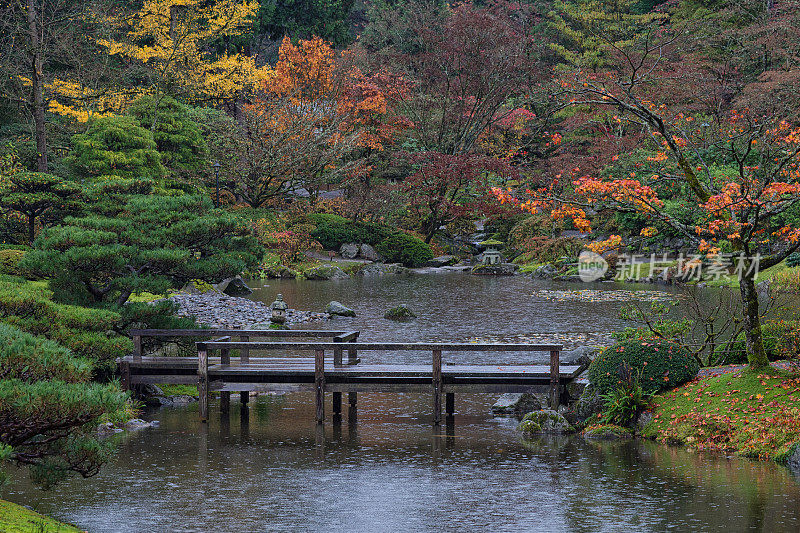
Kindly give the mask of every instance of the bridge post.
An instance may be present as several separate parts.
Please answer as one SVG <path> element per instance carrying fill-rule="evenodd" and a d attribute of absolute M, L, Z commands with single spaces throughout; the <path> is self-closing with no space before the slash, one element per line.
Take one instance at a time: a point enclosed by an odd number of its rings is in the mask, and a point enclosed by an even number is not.
<path fill-rule="evenodd" d="M 454 393 L 445 393 L 446 403 L 446 408 L 445 410 L 448 417 L 452 417 L 454 414 Z"/>
<path fill-rule="evenodd" d="M 550 350 L 550 382 L 549 407 L 553 410 L 557 410 L 560 403 L 560 350 Z"/>
<path fill-rule="evenodd" d="M 242 348 L 240 351 L 240 365 L 249 364 L 249 348 Z M 240 402 L 244 408 L 249 401 L 249 391 L 240 392 Z M 249 342 L 250 337 L 247 335 L 240 335 L 240 342 Z"/>
<path fill-rule="evenodd" d="M 142 340 L 141 335 L 133 335 L 133 342 L 134 346 L 133 351 L 133 360 L 138 362 L 142 360 Z"/>
<path fill-rule="evenodd" d="M 200 421 L 206 423 L 208 419 L 208 352 L 205 346 L 198 346 L 198 389 L 199 411 Z"/>
<path fill-rule="evenodd" d="M 433 396 L 433 421 L 434 425 L 439 425 L 441 421 L 441 415 L 442 375 L 442 352 L 439 348 L 433 351 L 433 370 L 432 374 Z"/>
<path fill-rule="evenodd" d="M 324 374 L 324 350 L 315 350 L 315 389 L 316 411 L 316 420 L 317 424 L 324 424 L 324 389 L 325 385 Z"/>
<path fill-rule="evenodd" d="M 249 363 L 249 348 L 242 348 L 240 351 L 240 363 L 243 364 Z M 240 335 L 240 342 L 249 342 L 249 335 Z"/>

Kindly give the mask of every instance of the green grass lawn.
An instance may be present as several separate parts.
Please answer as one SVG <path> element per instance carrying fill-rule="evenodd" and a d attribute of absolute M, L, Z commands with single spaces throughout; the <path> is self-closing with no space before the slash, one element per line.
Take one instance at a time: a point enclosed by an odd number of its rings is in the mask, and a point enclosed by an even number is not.
<path fill-rule="evenodd" d="M 63 523 L 49 517 L 40 514 L 27 508 L 4 500 L 0 500 L 0 530 L 4 533 L 67 533 L 84 531 L 67 524 Z"/>
<path fill-rule="evenodd" d="M 653 405 L 653 421 L 645 427 L 643 435 L 664 443 L 685 445 L 694 449 L 720 451 L 755 458 L 782 461 L 800 441 L 800 376 L 781 370 L 770 368 L 755 372 L 747 369 L 695 381 L 655 397 Z"/>

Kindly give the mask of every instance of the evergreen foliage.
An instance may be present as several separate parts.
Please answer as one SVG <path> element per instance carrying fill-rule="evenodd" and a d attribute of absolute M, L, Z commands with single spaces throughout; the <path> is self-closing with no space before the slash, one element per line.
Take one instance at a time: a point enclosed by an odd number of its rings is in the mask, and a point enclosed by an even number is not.
<path fill-rule="evenodd" d="M 28 467 L 33 479 L 45 485 L 50 485 L 76 473 L 87 477 L 97 473 L 101 465 L 109 459 L 114 449 L 112 441 L 101 441 L 96 434 L 97 424 L 103 419 L 124 419 L 127 415 L 127 395 L 121 392 L 116 385 L 87 384 L 91 367 L 87 361 L 73 356 L 70 351 L 53 342 L 22 332 L 11 326 L 0 323 L 0 427 L 4 428 L 0 434 L 1 460 Z"/>
<path fill-rule="evenodd" d="M 189 177 L 207 165 L 206 157 L 208 150 L 199 126 L 191 119 L 189 108 L 170 97 L 161 97 L 156 107 L 156 99 L 150 96 L 146 96 L 137 100 L 129 109 L 129 114 L 135 118 L 141 127 L 151 130 L 163 165 L 177 177 Z"/>
<path fill-rule="evenodd" d="M 37 239 L 35 249 L 26 256 L 22 266 L 41 276 L 50 278 L 52 286 L 74 302 L 98 304 L 113 302 L 118 306 L 124 304 L 133 292 L 166 293 L 167 289 L 180 287 L 193 278 L 214 283 L 236 275 L 258 264 L 261 250 L 236 217 L 213 210 L 209 199 L 193 195 L 171 196 L 129 195 L 119 207 L 119 213 L 111 214 L 107 205 L 105 213 L 65 219 L 64 225 L 48 229 Z"/>
<path fill-rule="evenodd" d="M 619 372 L 624 369 L 637 375 L 644 392 L 655 392 L 676 387 L 694 378 L 700 368 L 696 360 L 688 351 L 669 341 L 658 339 L 645 339 L 618 343 L 608 348 L 593 361 L 588 371 L 589 380 L 600 394 L 605 394 L 618 388 L 625 381 Z"/>
<path fill-rule="evenodd" d="M 92 120 L 85 133 L 77 134 L 72 137 L 73 151 L 66 161 L 73 175 L 78 178 L 95 178 L 106 175 L 111 175 L 129 178 L 157 178 L 164 175 L 165 170 L 161 162 L 161 157 L 151 131 L 140 126 L 135 118 L 127 116 L 110 116 Z"/>
<path fill-rule="evenodd" d="M 433 253 L 431 247 L 421 239 L 404 233 L 396 233 L 380 242 L 376 247 L 376 251 L 382 255 L 387 262 L 398 262 L 408 267 L 418 267 L 433 259 Z"/>
<path fill-rule="evenodd" d="M 36 221 L 48 212 L 59 208 L 64 209 L 68 207 L 72 201 L 77 199 L 80 194 L 80 188 L 77 184 L 49 174 L 34 172 L 21 172 L 12 175 L 5 179 L 0 187 L 0 206 L 19 213 L 27 218 L 28 236 L 29 242 L 34 242 Z"/>

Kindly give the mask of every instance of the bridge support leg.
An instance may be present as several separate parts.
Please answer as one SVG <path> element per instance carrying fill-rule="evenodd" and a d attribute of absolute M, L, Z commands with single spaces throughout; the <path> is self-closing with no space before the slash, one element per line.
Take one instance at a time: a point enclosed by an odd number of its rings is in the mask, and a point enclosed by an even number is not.
<path fill-rule="evenodd" d="M 198 389 L 199 413 L 200 421 L 204 423 L 208 422 L 208 354 L 207 350 L 198 350 Z"/>
<path fill-rule="evenodd" d="M 552 350 L 550 353 L 550 380 L 549 403 L 550 409 L 557 410 L 560 403 L 560 350 Z"/>
<path fill-rule="evenodd" d="M 227 415 L 230 411 L 230 396 L 231 396 L 230 392 L 220 392 L 220 410 L 223 415 Z"/>
<path fill-rule="evenodd" d="M 446 413 L 448 417 L 452 417 L 454 414 L 454 393 L 445 393 L 446 403 Z"/>
<path fill-rule="evenodd" d="M 441 421 L 441 411 L 442 381 L 442 354 L 441 350 L 433 350 L 433 421 L 434 425 L 439 425 Z"/>
<path fill-rule="evenodd" d="M 249 391 L 244 391 L 240 392 L 240 402 L 245 408 L 247 404 L 248 404 L 250 396 L 250 395 Z"/>
<path fill-rule="evenodd" d="M 316 420 L 317 424 L 324 424 L 324 390 L 325 386 L 324 371 L 324 350 L 315 350 L 315 386 Z"/>
<path fill-rule="evenodd" d="M 334 416 L 341 416 L 342 406 L 342 392 L 333 392 L 332 397 L 333 395 L 332 404 L 332 408 Z"/>

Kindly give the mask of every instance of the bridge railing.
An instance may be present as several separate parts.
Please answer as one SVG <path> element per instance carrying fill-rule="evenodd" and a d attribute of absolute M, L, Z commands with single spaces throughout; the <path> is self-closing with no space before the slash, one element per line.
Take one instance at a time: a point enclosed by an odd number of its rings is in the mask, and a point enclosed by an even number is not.
<path fill-rule="evenodd" d="M 321 423 L 324 419 L 325 363 L 325 351 L 332 350 L 334 354 L 334 366 L 342 365 L 342 351 L 347 348 L 350 357 L 354 359 L 359 351 L 428 351 L 432 353 L 432 377 L 434 422 L 439 424 L 441 416 L 442 379 L 442 352 L 550 352 L 550 370 L 549 401 L 551 408 L 558 408 L 560 397 L 560 356 L 563 346 L 552 344 L 488 344 L 466 343 L 364 343 L 354 342 L 357 332 L 344 335 L 337 335 L 332 342 L 258 342 L 214 341 L 197 343 L 198 361 L 199 392 L 201 400 L 201 418 L 205 418 L 203 412 L 203 399 L 208 393 L 208 363 L 209 351 L 218 350 L 226 354 L 230 349 L 251 350 L 274 350 L 313 351 L 315 355 L 314 360 L 314 377 L 316 400 L 316 420 Z"/>
<path fill-rule="evenodd" d="M 337 342 L 356 341 L 360 332 L 354 331 L 288 330 L 257 330 L 222 328 L 214 328 L 210 329 L 136 329 L 129 331 L 134 345 L 132 356 L 134 362 L 142 362 L 142 339 L 147 337 L 156 338 L 205 337 L 226 337 L 214 339 L 218 342 L 225 342 L 234 337 L 238 337 L 240 342 L 249 342 L 251 338 L 330 338 Z M 242 347 L 240 354 L 241 360 L 246 363 L 249 358 L 249 347 Z"/>

